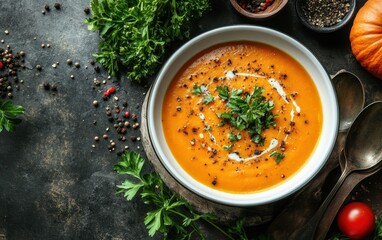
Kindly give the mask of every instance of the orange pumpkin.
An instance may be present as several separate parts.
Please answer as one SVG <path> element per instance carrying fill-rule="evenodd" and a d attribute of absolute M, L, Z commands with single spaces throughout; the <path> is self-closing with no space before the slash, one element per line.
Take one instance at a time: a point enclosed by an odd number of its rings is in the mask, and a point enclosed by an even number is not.
<path fill-rule="evenodd" d="M 354 55 L 361 65 L 367 70 L 375 76 L 382 79 L 382 0 L 368 0 L 362 8 L 360 9 L 355 18 L 353 24 L 350 34 L 350 39 L 352 51 Z"/>

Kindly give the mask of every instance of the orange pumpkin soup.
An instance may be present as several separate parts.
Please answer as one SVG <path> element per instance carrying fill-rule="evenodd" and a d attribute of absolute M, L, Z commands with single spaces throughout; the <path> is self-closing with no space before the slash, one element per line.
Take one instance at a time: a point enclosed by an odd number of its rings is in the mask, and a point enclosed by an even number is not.
<path fill-rule="evenodd" d="M 179 71 L 167 90 L 163 104 L 162 115 L 163 129 L 167 143 L 173 155 L 185 171 L 198 181 L 212 188 L 231 193 L 251 193 L 273 187 L 291 176 L 303 166 L 318 142 L 322 126 L 322 107 L 317 90 L 311 78 L 301 64 L 284 52 L 266 44 L 249 42 L 232 42 L 212 47 L 196 55 Z"/>

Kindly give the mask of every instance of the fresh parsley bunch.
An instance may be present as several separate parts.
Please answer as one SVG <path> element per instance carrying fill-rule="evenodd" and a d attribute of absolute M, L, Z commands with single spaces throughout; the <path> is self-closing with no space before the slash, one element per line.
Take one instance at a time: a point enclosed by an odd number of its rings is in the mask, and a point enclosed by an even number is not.
<path fill-rule="evenodd" d="M 4 100 L 0 100 L 0 131 L 1 133 L 4 129 L 9 132 L 13 132 L 17 124 L 18 124 L 22 121 L 17 117 L 25 112 L 24 108 L 21 106 L 13 104 L 11 101 L 7 100 L 3 101 Z"/>
<path fill-rule="evenodd" d="M 209 0 L 91 0 L 91 7 L 93 16 L 85 21 L 88 25 L 89 30 L 98 31 L 101 38 L 99 45 L 100 51 L 96 55 L 96 60 L 106 68 L 110 74 L 115 75 L 119 70 L 119 62 L 126 67 L 128 71 L 127 76 L 132 80 L 139 81 L 155 73 L 169 43 L 177 39 L 182 39 L 190 37 L 190 26 L 192 20 L 201 16 L 209 7 Z"/>
<path fill-rule="evenodd" d="M 236 240 L 248 240 L 243 225 L 243 221 L 239 220 L 225 231 L 216 224 L 217 217 L 212 214 L 202 214 L 195 212 L 190 204 L 184 199 L 172 192 L 165 186 L 163 181 L 156 172 L 146 174 L 142 174 L 142 169 L 145 161 L 138 153 L 129 151 L 120 157 L 119 163 L 115 165 L 114 169 L 119 174 L 130 176 L 117 186 L 117 194 L 123 194 L 127 200 L 132 200 L 140 191 L 140 196 L 144 203 L 152 205 L 155 209 L 147 213 L 144 222 L 148 230 L 149 235 L 153 236 L 158 232 L 162 233 L 166 239 L 191 239 L 195 235 L 202 239 L 207 239 L 204 235 L 197 224 L 199 220 L 203 220 L 220 231 L 227 239 Z"/>

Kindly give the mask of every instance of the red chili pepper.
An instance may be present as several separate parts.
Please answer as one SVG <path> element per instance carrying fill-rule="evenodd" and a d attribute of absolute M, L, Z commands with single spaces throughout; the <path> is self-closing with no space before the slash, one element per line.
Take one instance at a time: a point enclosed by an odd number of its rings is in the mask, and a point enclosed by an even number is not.
<path fill-rule="evenodd" d="M 3 69 L 4 68 L 4 64 L 1 62 L 0 63 L 0 69 Z"/>

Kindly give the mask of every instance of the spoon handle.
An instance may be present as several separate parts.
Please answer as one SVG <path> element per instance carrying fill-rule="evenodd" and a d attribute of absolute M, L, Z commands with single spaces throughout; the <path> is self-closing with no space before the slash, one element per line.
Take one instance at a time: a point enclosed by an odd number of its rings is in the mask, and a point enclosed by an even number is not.
<path fill-rule="evenodd" d="M 338 191 L 333 200 L 328 207 L 328 211 L 322 217 L 326 220 L 321 222 L 318 226 L 318 230 L 316 235 L 317 239 L 324 239 L 331 225 L 344 201 L 357 184 L 361 182 L 364 179 L 372 175 L 377 172 L 380 168 L 374 171 L 366 172 L 355 172 L 350 174 L 346 179 Z"/>
<path fill-rule="evenodd" d="M 332 199 L 348 175 L 351 171 L 346 166 L 345 168 L 337 182 L 334 186 L 333 188 L 312 218 L 301 228 L 300 228 L 293 233 L 289 238 L 291 240 L 309 240 L 314 239 L 315 234 L 318 223 L 319 224 L 322 217 L 330 203 Z"/>

